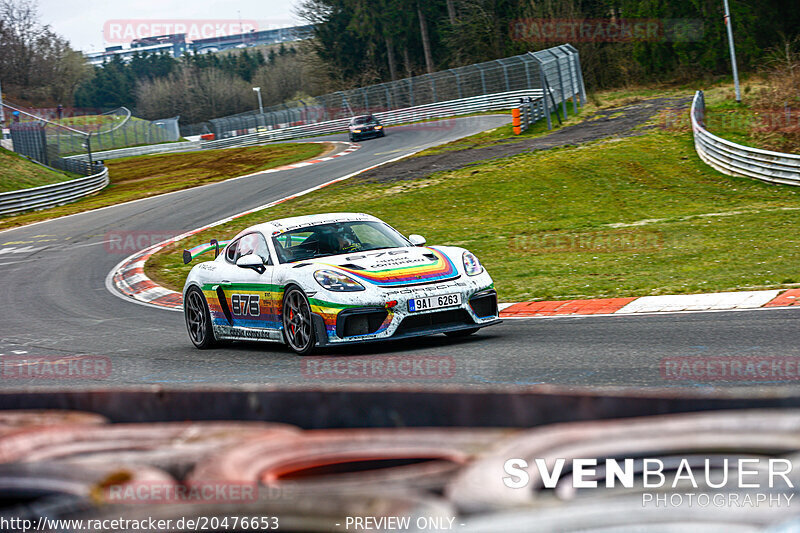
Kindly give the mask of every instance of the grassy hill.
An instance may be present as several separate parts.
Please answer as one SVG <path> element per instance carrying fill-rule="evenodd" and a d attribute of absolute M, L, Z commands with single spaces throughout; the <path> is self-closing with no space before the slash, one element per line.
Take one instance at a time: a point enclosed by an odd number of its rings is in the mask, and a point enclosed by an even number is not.
<path fill-rule="evenodd" d="M 0 192 L 5 192 L 55 183 L 71 179 L 77 176 L 54 171 L 32 162 L 6 149 L 0 148 Z"/>

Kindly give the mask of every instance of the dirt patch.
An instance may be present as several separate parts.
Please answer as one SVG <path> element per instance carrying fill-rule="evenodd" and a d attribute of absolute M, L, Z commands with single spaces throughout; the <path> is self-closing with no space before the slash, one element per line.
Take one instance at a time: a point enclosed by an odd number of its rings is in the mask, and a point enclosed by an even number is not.
<path fill-rule="evenodd" d="M 503 158 L 539 150 L 545 150 L 557 147 L 572 146 L 613 137 L 627 137 L 641 134 L 654 126 L 645 124 L 667 109 L 686 110 L 691 102 L 691 97 L 660 97 L 599 111 L 580 123 L 565 127 L 545 136 L 524 140 L 510 139 L 486 147 L 446 152 L 405 159 L 373 169 L 358 176 L 359 180 L 384 182 L 424 178 L 436 172 L 455 170 L 492 159 Z"/>

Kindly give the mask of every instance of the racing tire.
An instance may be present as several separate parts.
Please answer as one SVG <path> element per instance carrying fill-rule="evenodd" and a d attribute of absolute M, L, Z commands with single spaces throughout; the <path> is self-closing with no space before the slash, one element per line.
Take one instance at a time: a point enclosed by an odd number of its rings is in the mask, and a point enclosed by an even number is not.
<path fill-rule="evenodd" d="M 214 336 L 208 304 L 202 292 L 199 288 L 192 286 L 187 291 L 184 303 L 184 315 L 190 339 L 197 349 L 206 349 L 211 348 L 218 344 Z"/>
<path fill-rule="evenodd" d="M 378 136 L 378 137 L 382 138 L 386 136 L 384 131 L 381 131 Z"/>
<path fill-rule="evenodd" d="M 356 142 L 356 138 L 352 135 L 350 135 L 349 138 L 350 142 Z"/>
<path fill-rule="evenodd" d="M 305 294 L 297 287 L 291 287 L 286 292 L 283 299 L 282 317 L 284 341 L 289 348 L 297 354 L 302 356 L 311 353 L 316 345 L 316 335 L 309 303 Z"/>
<path fill-rule="evenodd" d="M 452 338 L 460 338 L 469 336 L 478 332 L 480 328 L 471 328 L 467 329 L 445 332 L 445 335 Z"/>

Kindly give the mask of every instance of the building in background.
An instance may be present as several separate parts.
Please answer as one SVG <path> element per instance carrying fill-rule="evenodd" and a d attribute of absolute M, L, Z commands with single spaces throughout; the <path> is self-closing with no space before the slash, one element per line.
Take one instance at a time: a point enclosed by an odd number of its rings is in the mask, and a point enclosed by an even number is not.
<path fill-rule="evenodd" d="M 129 61 L 135 54 L 152 53 L 166 53 L 172 57 L 179 58 L 185 53 L 212 53 L 231 49 L 244 48 L 298 41 L 310 38 L 312 34 L 313 26 L 309 25 L 298 26 L 274 29 L 188 41 L 185 34 L 166 35 L 142 38 L 132 41 L 128 47 L 120 46 L 107 47 L 105 51 L 85 54 L 90 64 L 102 66 L 104 62 L 118 55 L 123 61 Z"/>

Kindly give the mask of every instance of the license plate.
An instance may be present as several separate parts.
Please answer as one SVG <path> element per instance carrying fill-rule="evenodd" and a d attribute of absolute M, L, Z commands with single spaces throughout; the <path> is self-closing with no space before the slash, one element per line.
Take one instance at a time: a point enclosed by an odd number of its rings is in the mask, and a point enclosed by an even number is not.
<path fill-rule="evenodd" d="M 409 312 L 423 311 L 441 308 L 461 305 L 462 302 L 460 294 L 449 294 L 445 295 L 421 298 L 414 298 L 409 301 Z"/>

